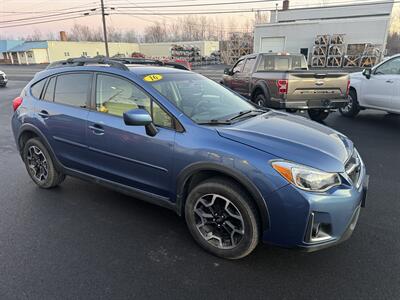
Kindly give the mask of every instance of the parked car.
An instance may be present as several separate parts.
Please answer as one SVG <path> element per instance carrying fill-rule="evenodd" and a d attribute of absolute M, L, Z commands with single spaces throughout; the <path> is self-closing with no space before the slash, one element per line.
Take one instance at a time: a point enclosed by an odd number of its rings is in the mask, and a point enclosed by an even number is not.
<path fill-rule="evenodd" d="M 366 69 L 362 72 L 354 73 L 350 76 L 351 79 L 348 105 L 340 109 L 341 115 L 348 117 L 355 117 L 361 110 L 368 109 L 374 109 L 386 111 L 389 113 L 400 114 L 400 53 L 387 59 L 371 69 Z"/>
<path fill-rule="evenodd" d="M 140 199 L 166 207 L 185 217 L 188 228 L 196 241 L 207 251 L 224 258 L 237 259 L 248 255 L 260 241 L 282 246 L 312 251 L 335 245 L 348 238 L 352 233 L 365 200 L 368 182 L 365 165 L 353 144 L 347 137 L 334 130 L 300 116 L 258 107 L 217 83 L 193 72 L 167 67 L 137 65 L 133 66 L 112 60 L 76 59 L 53 65 L 48 69 L 38 73 L 13 102 L 12 128 L 18 149 L 31 178 L 40 188 L 49 189 L 61 184 L 67 175 L 102 184 Z"/>
<path fill-rule="evenodd" d="M 0 70 L 0 87 L 6 87 L 7 83 L 8 83 L 8 79 L 6 75 L 3 71 Z"/>
<path fill-rule="evenodd" d="M 341 107 L 345 106 L 348 102 L 347 98 L 348 92 L 349 78 L 347 73 L 323 73 L 320 71 L 309 71 L 305 57 L 301 54 L 273 53 L 260 53 L 245 56 L 239 59 L 233 67 L 225 69 L 223 78 L 221 83 L 251 100 L 261 106 L 279 109 L 286 109 L 292 112 L 299 110 L 307 110 L 310 118 L 316 121 L 321 121 L 327 118 L 331 110 L 336 110 Z"/>

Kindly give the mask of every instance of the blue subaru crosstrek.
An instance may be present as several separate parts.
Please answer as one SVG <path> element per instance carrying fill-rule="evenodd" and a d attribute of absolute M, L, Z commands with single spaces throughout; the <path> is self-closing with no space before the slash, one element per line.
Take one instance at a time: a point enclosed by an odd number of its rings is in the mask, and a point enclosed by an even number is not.
<path fill-rule="evenodd" d="M 195 240 L 208 251 L 220 257 L 235 259 L 248 255 L 260 241 L 285 247 L 314 251 L 340 243 L 352 234 L 365 201 L 368 181 L 364 164 L 352 142 L 339 132 L 302 117 L 259 107 L 219 84 L 195 73 L 170 67 L 102 59 L 74 59 L 51 65 L 48 69 L 38 73 L 13 102 L 12 127 L 17 146 L 31 178 L 40 188 L 53 188 L 62 182 L 66 175 L 77 177 L 105 185 L 143 200 L 166 207 L 185 217 L 188 228 Z"/>

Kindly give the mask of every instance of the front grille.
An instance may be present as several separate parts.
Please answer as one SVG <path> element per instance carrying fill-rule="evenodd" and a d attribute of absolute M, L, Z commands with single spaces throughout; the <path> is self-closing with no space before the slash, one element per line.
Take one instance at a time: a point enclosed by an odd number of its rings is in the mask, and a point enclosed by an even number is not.
<path fill-rule="evenodd" d="M 356 149 L 355 148 L 352 154 L 346 163 L 345 168 L 346 173 L 351 180 L 353 184 L 353 185 L 357 186 L 361 173 L 361 160 L 359 155 Z"/>

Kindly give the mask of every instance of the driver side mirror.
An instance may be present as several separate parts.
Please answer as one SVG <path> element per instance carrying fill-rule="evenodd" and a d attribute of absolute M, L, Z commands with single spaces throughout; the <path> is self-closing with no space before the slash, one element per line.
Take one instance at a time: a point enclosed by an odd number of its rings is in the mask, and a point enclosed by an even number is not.
<path fill-rule="evenodd" d="M 145 126 L 146 132 L 149 136 L 154 136 L 156 135 L 158 131 L 156 127 L 154 126 L 153 121 L 151 116 L 146 110 L 142 109 L 133 109 L 123 113 L 123 115 L 124 123 L 128 126 Z"/>
<path fill-rule="evenodd" d="M 232 75 L 231 69 L 229 68 L 225 68 L 224 70 L 224 74 L 227 75 Z"/>
<path fill-rule="evenodd" d="M 370 79 L 372 74 L 372 73 L 371 69 L 364 69 L 362 73 L 367 79 Z"/>

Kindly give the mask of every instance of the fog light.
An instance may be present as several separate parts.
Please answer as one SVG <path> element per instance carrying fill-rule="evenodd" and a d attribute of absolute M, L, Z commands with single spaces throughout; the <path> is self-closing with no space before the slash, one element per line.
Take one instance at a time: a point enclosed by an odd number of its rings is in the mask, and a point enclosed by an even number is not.
<path fill-rule="evenodd" d="M 305 241 L 309 243 L 315 243 L 325 241 L 333 238 L 332 237 L 331 235 L 332 229 L 330 223 L 326 222 L 323 217 L 324 214 L 318 215 L 320 214 L 316 212 L 312 212 L 310 215 L 308 229 Z"/>

